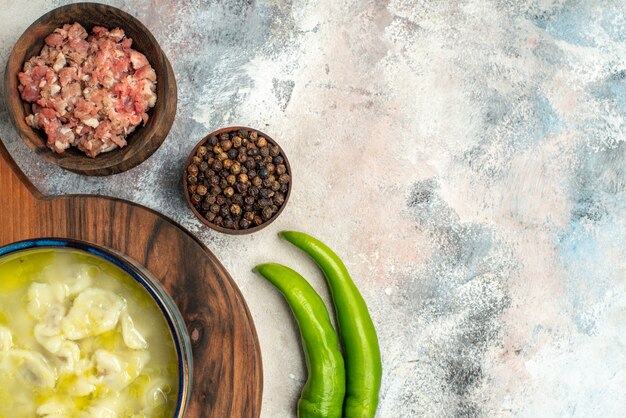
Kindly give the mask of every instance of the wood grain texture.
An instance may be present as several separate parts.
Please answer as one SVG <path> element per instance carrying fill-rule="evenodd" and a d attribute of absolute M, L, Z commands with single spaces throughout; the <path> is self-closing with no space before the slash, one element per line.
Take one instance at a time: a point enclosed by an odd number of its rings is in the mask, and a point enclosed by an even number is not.
<path fill-rule="evenodd" d="M 7 63 L 4 82 L 5 101 L 11 120 L 24 142 L 41 157 L 66 169 L 85 175 L 109 175 L 125 171 L 137 165 L 153 154 L 165 139 L 174 121 L 177 105 L 177 88 L 174 73 L 170 63 L 154 37 L 140 21 L 122 10 L 106 5 L 94 3 L 76 3 L 54 9 L 41 17 L 30 26 L 19 39 L 14 47 Z M 22 69 L 25 62 L 31 57 L 39 54 L 44 44 L 45 37 L 63 24 L 78 22 L 89 32 L 96 25 L 112 28 L 119 27 L 124 30 L 127 36 L 133 39 L 133 47 L 145 55 L 157 74 L 157 101 L 155 107 L 148 112 L 149 120 L 146 126 L 140 126 L 127 137 L 128 146 L 90 158 L 80 151 L 72 147 L 60 155 L 47 148 L 45 134 L 42 130 L 34 129 L 26 124 L 25 117 L 31 113 L 31 106 L 22 100 L 19 93 L 17 75 Z"/>
<path fill-rule="evenodd" d="M 191 397 L 185 417 L 243 418 L 260 416 L 262 385 L 262 366 L 259 345 L 253 321 L 243 298 L 231 277 L 209 250 L 191 234 L 163 215 L 139 205 L 113 198 L 80 195 L 49 198 L 42 195 L 18 168 L 0 140 L 0 205 L 3 211 L 3 221 L 0 227 L 0 245 L 31 238 L 44 237 L 72 238 L 104 246 L 122 253 L 147 268 L 163 285 L 176 302 L 185 320 L 192 341 L 194 375 Z"/>

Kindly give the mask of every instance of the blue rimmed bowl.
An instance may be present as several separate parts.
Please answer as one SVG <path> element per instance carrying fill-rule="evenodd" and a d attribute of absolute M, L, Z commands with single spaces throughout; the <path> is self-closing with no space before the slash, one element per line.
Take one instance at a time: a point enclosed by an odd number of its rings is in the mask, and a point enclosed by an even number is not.
<path fill-rule="evenodd" d="M 193 360 L 190 339 L 181 313 L 173 300 L 158 281 L 142 266 L 119 253 L 107 248 L 78 240 L 55 238 L 40 238 L 16 242 L 0 247 L 0 261 L 8 256 L 31 251 L 37 249 L 67 249 L 92 255 L 119 268 L 145 289 L 162 313 L 167 323 L 176 351 L 178 362 L 178 372 L 179 388 L 173 418 L 183 418 L 191 392 L 191 383 L 193 379 Z"/>

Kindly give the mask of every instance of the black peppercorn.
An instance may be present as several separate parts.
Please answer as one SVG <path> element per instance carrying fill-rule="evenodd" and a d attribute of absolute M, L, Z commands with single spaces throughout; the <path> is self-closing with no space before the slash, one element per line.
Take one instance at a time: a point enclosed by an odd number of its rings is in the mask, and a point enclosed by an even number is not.
<path fill-rule="evenodd" d="M 232 147 L 232 143 L 231 141 L 227 139 L 228 140 L 222 140 L 220 144 L 223 151 L 225 152 L 229 151 Z"/>
<path fill-rule="evenodd" d="M 227 197 L 231 197 L 234 193 L 234 189 L 231 187 L 227 187 L 226 189 L 225 187 L 223 194 Z"/>
<path fill-rule="evenodd" d="M 244 199 L 242 195 L 237 193 L 233 195 L 231 199 L 232 203 L 239 205 L 243 205 L 244 201 Z"/>
<path fill-rule="evenodd" d="M 240 223 L 239 224 L 242 229 L 246 229 L 250 227 L 251 223 L 249 220 L 245 219 L 241 219 Z"/>
<path fill-rule="evenodd" d="M 230 212 L 235 216 L 239 216 L 241 213 L 241 208 L 240 206 L 236 204 L 232 204 L 230 207 Z"/>
<path fill-rule="evenodd" d="M 227 153 L 229 159 L 235 160 L 237 158 L 238 154 L 237 150 L 235 148 L 231 148 Z"/>
<path fill-rule="evenodd" d="M 281 184 L 285 184 L 289 183 L 290 179 L 290 176 L 287 174 L 283 174 L 279 176 L 279 181 Z"/>
<path fill-rule="evenodd" d="M 238 182 L 236 187 L 238 192 L 245 195 L 248 189 L 248 185 L 245 183 L 240 182 L 239 184 Z"/>
<path fill-rule="evenodd" d="M 209 211 L 215 214 L 219 213 L 220 209 L 220 206 L 216 204 L 212 204 L 214 205 L 211 205 Z"/>
<path fill-rule="evenodd" d="M 263 219 L 267 221 L 268 220 L 272 217 L 273 213 L 272 209 L 268 206 L 267 206 L 262 209 L 262 215 Z"/>
<path fill-rule="evenodd" d="M 205 196 L 206 195 L 208 191 L 206 186 L 202 185 L 198 185 L 196 191 L 197 194 L 201 196 Z"/>
<path fill-rule="evenodd" d="M 256 143 L 259 148 L 262 148 L 267 146 L 267 142 L 266 138 L 265 138 L 261 136 L 261 138 L 260 136 L 256 142 Z M 269 150 L 268 151 L 269 153 Z"/>
<path fill-rule="evenodd" d="M 281 193 L 276 193 L 273 198 L 273 201 L 275 205 L 280 206 L 284 203 L 285 199 L 283 194 Z"/>
<path fill-rule="evenodd" d="M 188 176 L 187 181 L 189 182 L 187 183 L 193 184 L 197 184 L 198 180 L 196 176 Z"/>
<path fill-rule="evenodd" d="M 259 169 L 258 174 L 261 179 L 267 179 L 268 175 L 269 177 L 269 172 L 266 167 L 261 167 L 263 168 Z"/>

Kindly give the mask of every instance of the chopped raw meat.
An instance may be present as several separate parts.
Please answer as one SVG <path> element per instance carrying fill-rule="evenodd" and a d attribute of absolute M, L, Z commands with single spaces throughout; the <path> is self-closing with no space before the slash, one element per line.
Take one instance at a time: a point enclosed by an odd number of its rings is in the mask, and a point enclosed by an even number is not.
<path fill-rule="evenodd" d="M 91 157 L 126 145 L 126 136 L 135 130 L 138 125 L 147 123 L 149 117 L 147 112 L 156 104 L 156 74 L 144 55 L 131 48 L 132 42 L 120 28 L 108 29 L 98 26 L 94 27 L 90 36 L 80 24 L 74 23 L 58 28 L 45 38 L 45 44 L 40 54 L 28 60 L 18 75 L 21 98 L 32 104 L 32 114 L 26 117 L 26 123 L 36 129 L 43 129 L 48 137 L 47 144 L 54 152 L 61 153 L 73 145 Z"/>

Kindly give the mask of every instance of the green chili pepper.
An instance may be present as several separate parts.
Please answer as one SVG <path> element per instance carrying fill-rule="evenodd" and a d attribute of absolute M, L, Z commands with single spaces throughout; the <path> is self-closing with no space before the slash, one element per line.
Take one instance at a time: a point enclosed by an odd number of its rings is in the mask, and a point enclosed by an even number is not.
<path fill-rule="evenodd" d="M 344 361 L 340 351 L 338 339 L 331 323 L 329 314 L 322 299 L 302 276 L 290 268 L 277 264 L 268 263 L 256 266 L 254 270 L 271 282 L 282 294 L 291 308 L 299 327 L 308 371 L 308 377 L 298 402 L 298 418 L 340 418 L 342 414 L 342 408 L 345 391 L 345 374 Z"/>
<path fill-rule="evenodd" d="M 279 235 L 305 252 L 316 262 L 323 272 L 330 289 L 337 317 L 339 334 L 343 347 L 346 371 L 346 391 L 344 403 L 344 418 L 367 418 L 374 417 L 378 403 L 378 395 L 381 383 L 382 369 L 381 358 L 377 335 L 365 302 L 350 276 L 344 264 L 334 252 L 320 241 L 304 233 L 292 231 L 283 231 Z"/>

